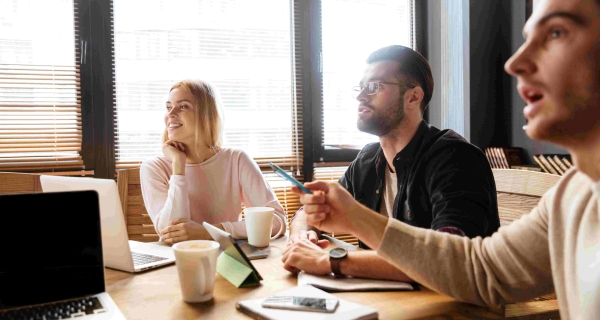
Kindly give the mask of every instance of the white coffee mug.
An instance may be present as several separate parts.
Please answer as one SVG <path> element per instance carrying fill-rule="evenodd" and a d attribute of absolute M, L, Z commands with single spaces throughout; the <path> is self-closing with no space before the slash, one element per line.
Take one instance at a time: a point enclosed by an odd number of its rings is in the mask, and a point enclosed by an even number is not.
<path fill-rule="evenodd" d="M 270 207 L 249 207 L 244 209 L 245 222 L 248 236 L 248 243 L 256 247 L 268 247 L 271 239 L 274 239 L 280 236 L 284 229 L 284 222 L 279 216 L 274 214 L 274 208 Z M 271 237 L 272 223 L 272 218 L 275 217 L 280 221 L 280 230 L 275 236 Z"/>
<path fill-rule="evenodd" d="M 206 240 L 181 241 L 173 246 L 181 289 L 183 300 L 187 302 L 203 302 L 212 299 L 216 270 L 216 263 L 220 245 L 218 242 Z"/>

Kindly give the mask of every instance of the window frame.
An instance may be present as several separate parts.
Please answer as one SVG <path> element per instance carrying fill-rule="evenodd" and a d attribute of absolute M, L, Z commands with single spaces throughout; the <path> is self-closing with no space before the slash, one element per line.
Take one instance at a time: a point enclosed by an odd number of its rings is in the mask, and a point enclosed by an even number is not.
<path fill-rule="evenodd" d="M 78 3 L 79 9 L 78 15 L 80 23 L 80 44 L 87 44 L 87 49 L 81 48 L 82 61 L 81 65 L 82 115 L 83 136 L 81 153 L 86 170 L 93 170 L 96 178 L 114 179 L 116 166 L 115 149 L 116 128 L 114 113 L 116 99 L 113 87 L 115 62 L 113 49 L 114 39 L 112 21 L 113 11 L 113 1 L 93 0 L 73 0 Z M 290 0 L 294 9 L 298 11 L 300 30 L 293 30 L 296 37 L 300 37 L 302 56 L 301 66 L 302 70 L 302 135 L 304 151 L 302 160 L 304 181 L 308 182 L 313 180 L 313 172 L 316 163 L 339 162 L 350 162 L 358 155 L 358 150 L 327 150 L 321 145 L 323 130 L 322 109 L 321 40 L 321 0 Z M 414 45 L 427 59 L 427 1 L 411 0 L 415 20 L 412 24 Z M 423 118 L 429 119 L 427 110 Z"/>
<path fill-rule="evenodd" d="M 114 92 L 112 84 L 114 77 L 113 40 L 112 23 L 112 1 L 92 0 L 73 0 L 79 4 L 78 16 L 80 23 L 79 30 L 80 34 L 81 70 L 80 80 L 81 84 L 82 124 L 83 128 L 82 147 L 81 152 L 86 170 L 94 170 L 94 178 L 115 179 L 115 126 L 113 114 L 115 106 Z"/>

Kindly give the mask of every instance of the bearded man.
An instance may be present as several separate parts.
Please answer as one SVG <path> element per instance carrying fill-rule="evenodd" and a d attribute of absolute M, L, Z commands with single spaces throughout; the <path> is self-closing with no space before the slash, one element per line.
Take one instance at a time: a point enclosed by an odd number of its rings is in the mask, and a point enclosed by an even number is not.
<path fill-rule="evenodd" d="M 482 151 L 452 130 L 440 130 L 427 124 L 423 119 L 423 114 L 432 97 L 434 83 L 430 66 L 424 57 L 410 48 L 396 45 L 378 49 L 368 57 L 366 69 L 359 83 L 352 91 L 358 103 L 358 130 L 379 136 L 379 142 L 367 145 L 362 149 L 339 182 L 360 203 L 386 217 L 392 218 L 413 226 L 470 237 L 485 237 L 494 233 L 500 226 L 498 213 L 495 183 L 489 163 Z M 284 267 L 291 272 L 303 271 L 314 274 L 328 274 L 332 272 L 338 275 L 406 281 L 412 280 L 371 250 L 330 254 L 326 248 L 330 243 L 326 240 L 318 240 L 318 231 L 310 230 L 306 223 L 305 214 L 301 208 L 292 220 L 288 250 L 296 252 L 293 259 L 284 258 Z M 360 247 L 368 248 L 361 242 Z"/>

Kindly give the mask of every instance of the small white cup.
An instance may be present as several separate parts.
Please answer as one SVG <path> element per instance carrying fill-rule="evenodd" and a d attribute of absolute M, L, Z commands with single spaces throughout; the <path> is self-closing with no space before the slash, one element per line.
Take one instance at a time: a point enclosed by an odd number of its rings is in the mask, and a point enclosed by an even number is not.
<path fill-rule="evenodd" d="M 183 300 L 192 303 L 208 301 L 213 298 L 213 292 L 216 270 L 216 262 L 220 246 L 218 242 L 206 240 L 181 241 L 173 246 L 181 289 Z"/>
<path fill-rule="evenodd" d="M 268 247 L 271 239 L 274 239 L 280 236 L 284 229 L 284 222 L 279 216 L 274 214 L 274 208 L 270 207 L 249 207 L 244 209 L 245 222 L 248 236 L 248 243 L 253 246 L 258 247 Z M 275 236 L 271 237 L 272 223 L 272 218 L 275 217 L 280 221 L 280 230 Z"/>

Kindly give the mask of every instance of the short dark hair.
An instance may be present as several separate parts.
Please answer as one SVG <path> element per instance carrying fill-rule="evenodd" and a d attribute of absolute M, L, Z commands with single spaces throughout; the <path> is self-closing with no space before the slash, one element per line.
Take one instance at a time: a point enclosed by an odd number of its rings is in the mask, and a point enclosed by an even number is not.
<path fill-rule="evenodd" d="M 399 45 L 393 45 L 379 49 L 369 55 L 366 62 L 369 64 L 381 61 L 396 61 L 400 63 L 399 71 L 399 76 L 407 77 L 411 85 L 419 85 L 424 90 L 424 96 L 421 105 L 421 112 L 424 112 L 428 105 L 431 99 L 434 87 L 434 82 L 431 69 L 426 59 L 419 53 L 407 47 Z"/>

